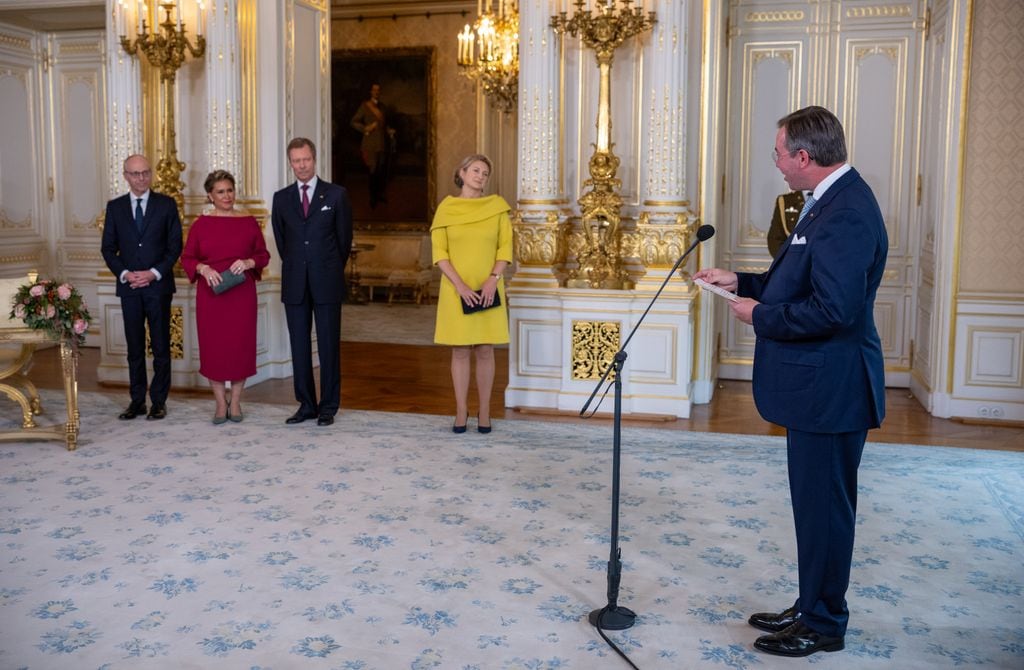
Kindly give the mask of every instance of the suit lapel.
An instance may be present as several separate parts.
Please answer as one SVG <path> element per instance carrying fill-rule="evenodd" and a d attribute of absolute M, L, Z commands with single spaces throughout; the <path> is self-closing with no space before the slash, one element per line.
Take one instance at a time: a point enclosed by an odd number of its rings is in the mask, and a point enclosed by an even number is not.
<path fill-rule="evenodd" d="M 324 185 L 325 183 L 322 179 L 318 178 L 316 187 L 310 201 L 310 208 L 309 210 L 310 216 L 319 211 L 323 205 L 323 201 L 325 197 L 325 189 Z"/>
<path fill-rule="evenodd" d="M 817 221 L 823 209 L 828 206 L 835 197 L 845 188 L 855 180 L 859 178 L 859 174 L 853 167 L 828 188 L 820 200 L 816 201 L 803 220 L 799 222 L 780 248 L 779 252 L 766 273 L 766 279 L 779 264 L 791 245 L 794 236 L 799 233 L 804 237 L 808 236 L 808 231 Z"/>
<path fill-rule="evenodd" d="M 147 205 L 143 217 L 143 224 L 140 233 L 140 238 L 145 235 L 145 233 L 151 221 L 156 214 L 156 210 L 158 207 L 157 200 L 154 196 L 154 193 L 151 191 Z"/>

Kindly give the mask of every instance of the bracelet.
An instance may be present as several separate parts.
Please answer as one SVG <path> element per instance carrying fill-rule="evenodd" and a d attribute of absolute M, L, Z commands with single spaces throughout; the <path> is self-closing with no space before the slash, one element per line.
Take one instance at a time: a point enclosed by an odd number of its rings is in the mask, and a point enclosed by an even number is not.
<path fill-rule="evenodd" d="M 502 276 L 498 273 L 491 273 L 490 276 L 496 279 L 500 279 L 501 277 Z"/>

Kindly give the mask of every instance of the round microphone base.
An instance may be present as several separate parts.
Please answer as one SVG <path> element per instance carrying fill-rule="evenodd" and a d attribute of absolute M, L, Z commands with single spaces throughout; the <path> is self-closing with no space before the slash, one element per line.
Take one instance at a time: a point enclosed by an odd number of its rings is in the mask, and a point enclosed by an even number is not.
<path fill-rule="evenodd" d="M 611 607 L 606 607 L 592 611 L 588 616 L 589 623 L 594 626 L 604 630 L 624 630 L 633 626 L 637 616 L 634 612 L 627 608 L 618 606 L 609 608 Z"/>

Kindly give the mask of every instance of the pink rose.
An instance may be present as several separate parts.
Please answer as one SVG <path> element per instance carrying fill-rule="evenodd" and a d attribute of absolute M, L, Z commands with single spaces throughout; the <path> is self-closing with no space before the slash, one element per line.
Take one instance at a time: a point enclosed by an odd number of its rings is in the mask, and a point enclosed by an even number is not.
<path fill-rule="evenodd" d="M 48 305 L 46 309 L 46 314 L 47 318 L 52 318 L 56 315 L 56 310 L 54 306 L 52 305 Z"/>
<path fill-rule="evenodd" d="M 24 305 L 20 304 L 15 306 L 14 312 L 17 318 L 24 319 L 26 313 Z"/>
<path fill-rule="evenodd" d="M 68 284 L 64 284 L 60 285 L 57 289 L 58 296 L 63 300 L 66 300 L 70 298 L 72 293 L 72 287 Z"/>
<path fill-rule="evenodd" d="M 81 335 L 86 331 L 88 327 L 88 323 L 83 319 L 76 319 L 73 323 L 73 329 L 75 333 Z"/>
<path fill-rule="evenodd" d="M 45 294 L 45 288 L 39 284 L 35 284 L 37 285 L 32 286 L 29 293 L 35 297 L 39 297 Z"/>

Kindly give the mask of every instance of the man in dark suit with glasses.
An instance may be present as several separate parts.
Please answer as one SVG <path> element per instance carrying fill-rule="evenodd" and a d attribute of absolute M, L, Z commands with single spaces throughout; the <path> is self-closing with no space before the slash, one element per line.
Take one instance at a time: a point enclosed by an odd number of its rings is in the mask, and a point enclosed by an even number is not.
<path fill-rule="evenodd" d="M 170 332 L 171 302 L 176 289 L 173 268 L 182 251 L 182 228 L 176 203 L 171 197 L 150 191 L 152 173 L 149 162 L 143 155 L 131 155 L 123 163 L 123 174 L 130 192 L 108 202 L 102 235 L 101 252 L 108 267 L 116 279 L 116 293 L 121 302 L 129 368 L 130 406 L 118 416 L 124 421 L 145 414 L 150 421 L 166 417 L 166 405 L 171 379 Z M 153 358 L 153 377 L 148 389 L 151 405 L 147 415 L 146 327 L 148 323 Z"/>

